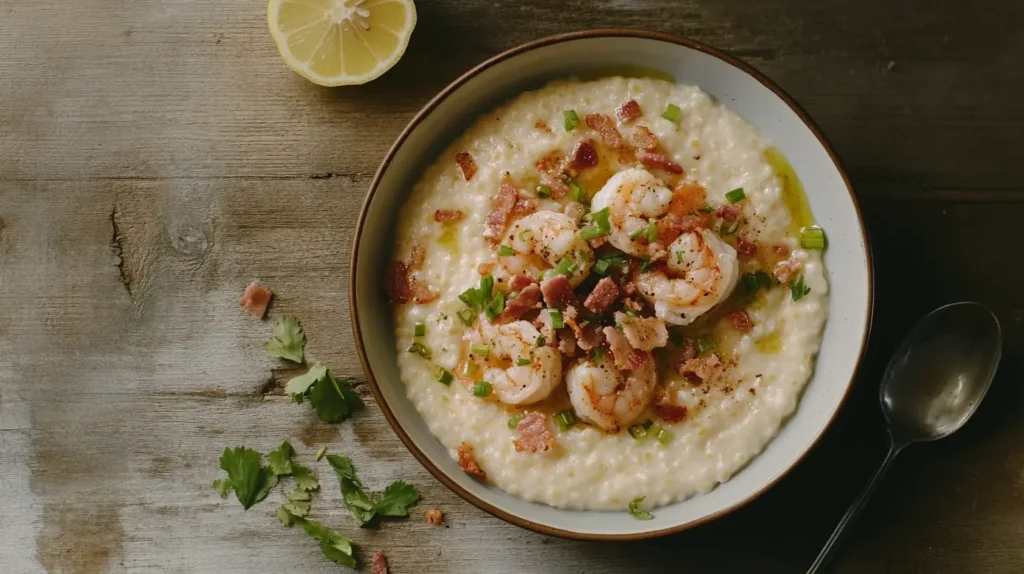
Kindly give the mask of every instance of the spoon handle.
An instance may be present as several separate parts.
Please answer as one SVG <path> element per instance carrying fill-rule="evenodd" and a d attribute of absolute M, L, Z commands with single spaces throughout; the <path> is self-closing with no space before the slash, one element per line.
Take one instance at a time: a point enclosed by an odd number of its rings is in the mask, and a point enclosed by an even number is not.
<path fill-rule="evenodd" d="M 861 512 L 898 453 L 902 450 L 902 445 L 897 445 L 895 441 L 890 438 L 889 450 L 884 461 L 876 471 L 858 497 L 848 510 L 833 532 L 814 562 L 808 570 L 806 574 L 817 574 L 837 553 L 839 546 L 838 542 L 843 538 L 847 526 L 854 522 Z"/>

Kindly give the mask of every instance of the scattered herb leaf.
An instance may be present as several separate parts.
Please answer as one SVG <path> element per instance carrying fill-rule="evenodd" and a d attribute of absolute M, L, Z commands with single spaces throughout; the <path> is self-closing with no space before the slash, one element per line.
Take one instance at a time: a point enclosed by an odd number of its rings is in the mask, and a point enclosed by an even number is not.
<path fill-rule="evenodd" d="M 304 359 L 305 336 L 297 319 L 293 317 L 280 317 L 273 329 L 273 337 L 265 343 L 269 355 L 287 360 L 296 363 L 302 363 Z"/>
<path fill-rule="evenodd" d="M 629 503 L 629 513 L 635 518 L 639 520 L 650 520 L 654 518 L 653 514 L 639 508 L 640 503 L 646 498 L 642 496 L 637 498 L 636 498 Z"/>

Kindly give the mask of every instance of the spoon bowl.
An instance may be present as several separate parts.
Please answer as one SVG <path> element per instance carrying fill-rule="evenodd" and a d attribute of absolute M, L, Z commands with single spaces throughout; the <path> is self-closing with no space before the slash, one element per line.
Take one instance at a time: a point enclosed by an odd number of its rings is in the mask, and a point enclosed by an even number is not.
<path fill-rule="evenodd" d="M 903 342 L 890 361 L 881 384 L 880 400 L 894 440 L 898 444 L 935 440 L 947 436 L 961 427 L 975 411 L 989 388 L 1001 356 L 1001 333 L 999 324 L 992 312 L 982 305 L 971 302 L 960 302 L 938 308 L 923 318 Z"/>

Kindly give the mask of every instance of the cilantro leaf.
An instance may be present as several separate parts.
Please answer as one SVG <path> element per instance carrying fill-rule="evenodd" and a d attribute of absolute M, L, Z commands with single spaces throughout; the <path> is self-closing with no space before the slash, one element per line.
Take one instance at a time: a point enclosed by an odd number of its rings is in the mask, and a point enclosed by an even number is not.
<path fill-rule="evenodd" d="M 292 501 L 281 506 L 284 510 L 290 514 L 297 517 L 304 517 L 308 515 L 311 507 L 311 503 L 302 501 Z"/>
<path fill-rule="evenodd" d="M 292 458 L 293 450 L 289 442 L 285 440 L 278 449 L 271 452 L 266 456 L 271 470 L 276 476 L 292 474 L 293 469 Z"/>
<path fill-rule="evenodd" d="M 324 421 L 330 423 L 339 422 L 350 416 L 351 412 L 365 405 L 345 381 L 337 381 L 328 369 L 325 377 L 317 381 L 309 391 L 309 399 L 319 418 Z"/>
<path fill-rule="evenodd" d="M 307 491 L 316 490 L 321 488 L 317 477 L 310 468 L 301 465 L 294 462 L 292 464 L 293 471 L 292 475 L 296 488 Z"/>
<path fill-rule="evenodd" d="M 288 500 L 294 502 L 307 502 L 311 501 L 311 494 L 310 492 L 297 487 L 288 495 Z"/>
<path fill-rule="evenodd" d="M 277 515 L 282 524 L 289 527 L 298 525 L 317 541 L 325 557 L 338 564 L 354 568 L 358 565 L 353 553 L 353 545 L 350 539 L 328 528 L 322 524 L 293 514 L 288 505 L 284 505 L 278 509 Z"/>
<path fill-rule="evenodd" d="M 272 487 L 277 484 L 277 477 L 266 468 L 261 465 L 261 454 L 245 447 L 237 447 L 233 449 L 227 447 L 220 459 L 220 467 L 229 474 L 227 479 L 244 509 L 248 509 L 254 504 L 264 498 Z M 226 495 L 228 488 L 223 482 L 215 484 L 215 488 Z"/>
<path fill-rule="evenodd" d="M 213 482 L 213 487 L 222 499 L 226 499 L 228 495 L 232 489 L 232 485 L 230 479 L 218 479 Z"/>
<path fill-rule="evenodd" d="M 400 517 L 404 517 L 408 516 L 408 506 L 410 506 L 419 500 L 420 496 L 415 487 L 403 481 L 397 481 L 387 486 L 383 494 L 375 504 L 374 509 L 380 516 Z"/>
<path fill-rule="evenodd" d="M 636 498 L 630 502 L 628 506 L 630 515 L 639 520 L 650 520 L 654 518 L 653 514 L 650 513 L 639 508 L 640 503 L 646 498 L 643 496 Z"/>
<path fill-rule="evenodd" d="M 273 329 L 273 337 L 265 343 L 269 355 L 287 360 L 296 363 L 302 363 L 304 359 L 305 336 L 296 318 L 292 317 L 280 317 Z"/>
<path fill-rule="evenodd" d="M 315 363 L 304 375 L 300 375 L 289 380 L 285 387 L 285 392 L 289 394 L 295 402 L 301 403 L 304 396 L 314 384 L 325 377 L 328 369 L 319 363 Z"/>

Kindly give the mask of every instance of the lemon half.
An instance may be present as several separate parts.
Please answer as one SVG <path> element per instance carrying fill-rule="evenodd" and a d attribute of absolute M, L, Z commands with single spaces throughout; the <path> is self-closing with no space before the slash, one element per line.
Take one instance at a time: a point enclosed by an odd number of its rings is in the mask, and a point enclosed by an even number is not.
<path fill-rule="evenodd" d="M 362 84 L 377 78 L 393 66 L 404 54 L 416 22 L 416 11 L 412 0 L 270 0 L 268 8 L 268 25 L 282 58 L 292 70 L 319 85 L 332 86 Z"/>

